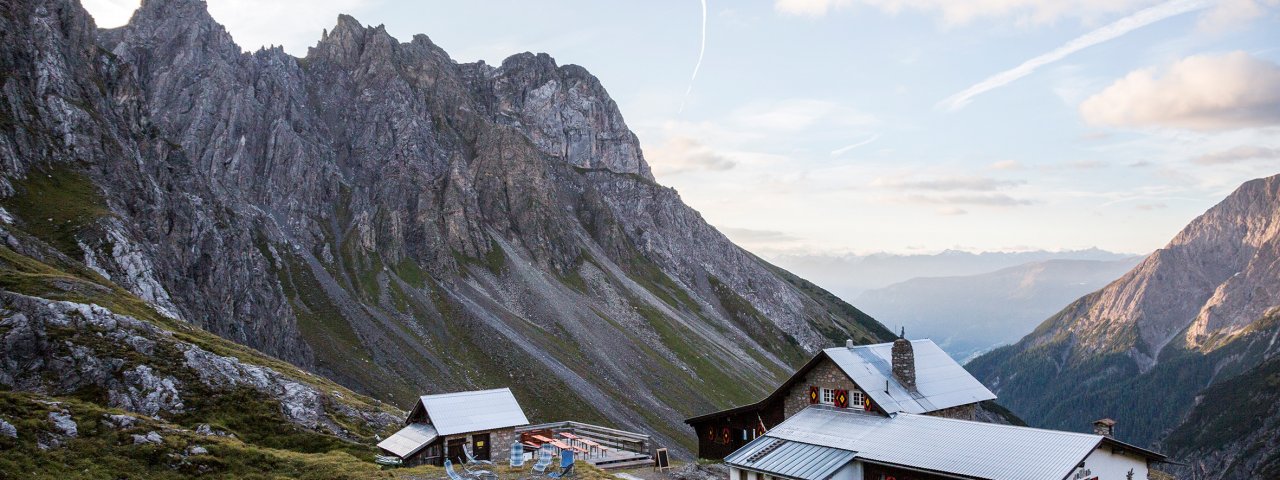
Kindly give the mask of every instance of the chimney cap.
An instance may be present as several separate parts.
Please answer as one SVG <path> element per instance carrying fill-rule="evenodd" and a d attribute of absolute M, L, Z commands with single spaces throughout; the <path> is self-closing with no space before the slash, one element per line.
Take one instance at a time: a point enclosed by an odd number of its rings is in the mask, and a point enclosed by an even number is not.
<path fill-rule="evenodd" d="M 902 326 L 900 331 L 900 335 L 899 338 L 904 339 L 905 339 L 905 326 Z"/>
<path fill-rule="evenodd" d="M 846 339 L 846 348 L 854 348 L 855 344 L 853 340 L 851 339 Z"/>
<path fill-rule="evenodd" d="M 1117 422 L 1115 420 L 1108 418 L 1103 418 L 1092 422 L 1096 425 L 1114 426 Z"/>

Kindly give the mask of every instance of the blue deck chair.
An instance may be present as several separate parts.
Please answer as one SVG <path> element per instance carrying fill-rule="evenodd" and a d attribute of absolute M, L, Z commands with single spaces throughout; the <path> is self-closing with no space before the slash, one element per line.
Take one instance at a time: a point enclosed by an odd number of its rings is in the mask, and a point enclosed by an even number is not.
<path fill-rule="evenodd" d="M 553 456 L 552 446 L 549 444 L 543 444 L 538 451 L 538 458 L 533 467 L 532 468 L 532 477 L 540 477 L 546 475 L 546 471 L 552 462 Z"/>
<path fill-rule="evenodd" d="M 517 440 L 511 445 L 510 463 L 510 467 L 517 468 L 522 468 L 524 464 L 524 445 Z"/>
<path fill-rule="evenodd" d="M 475 477 L 466 476 L 462 475 L 455 471 L 452 462 L 448 459 L 444 459 L 444 468 L 449 479 L 452 480 L 468 480 Z"/>
<path fill-rule="evenodd" d="M 546 476 L 553 478 L 563 478 L 576 475 L 573 469 L 574 465 L 574 454 L 572 450 L 563 450 L 561 453 L 561 471 L 552 473 Z"/>

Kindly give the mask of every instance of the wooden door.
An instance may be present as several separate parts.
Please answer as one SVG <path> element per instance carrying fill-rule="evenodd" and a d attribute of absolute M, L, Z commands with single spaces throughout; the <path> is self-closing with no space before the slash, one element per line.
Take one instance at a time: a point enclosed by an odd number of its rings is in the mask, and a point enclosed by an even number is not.
<path fill-rule="evenodd" d="M 487 433 L 483 434 L 477 434 L 472 436 L 473 454 L 477 460 L 491 460 L 490 453 L 491 448 L 490 441 L 490 434 Z"/>
<path fill-rule="evenodd" d="M 461 464 L 466 462 L 466 457 L 463 449 L 465 444 L 466 438 L 457 438 L 455 439 L 449 439 L 447 443 L 446 456 L 453 464 Z"/>

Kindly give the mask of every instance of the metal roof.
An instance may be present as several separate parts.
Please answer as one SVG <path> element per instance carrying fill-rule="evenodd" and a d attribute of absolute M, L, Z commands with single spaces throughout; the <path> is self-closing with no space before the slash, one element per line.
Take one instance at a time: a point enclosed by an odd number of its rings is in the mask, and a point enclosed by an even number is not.
<path fill-rule="evenodd" d="M 925 413 L 966 404 L 995 399 L 995 395 L 932 341 L 926 339 L 911 341 L 915 361 L 916 389 L 910 391 L 893 376 L 891 360 L 892 343 L 885 343 L 861 346 L 828 348 L 823 351 L 831 359 L 886 412 Z"/>
<path fill-rule="evenodd" d="M 731 465 L 779 476 L 805 480 L 825 480 L 853 460 L 855 453 L 844 450 L 765 436 L 752 441 L 726 458 L 725 462 Z"/>
<path fill-rule="evenodd" d="M 440 435 L 450 435 L 524 425 L 530 423 L 509 388 L 491 390 L 473 391 L 421 396 L 418 405 L 414 408 L 424 408 L 431 422 Z"/>
<path fill-rule="evenodd" d="M 882 463 L 984 479 L 1019 480 L 1062 479 L 1103 441 L 1103 436 L 900 413 L 887 417 L 874 414 L 820 406 L 811 406 L 794 415 L 768 432 L 765 437 L 810 443 L 854 453 L 856 458 L 875 463 Z"/>
<path fill-rule="evenodd" d="M 378 443 L 378 447 L 391 453 L 401 458 L 409 457 L 428 445 L 438 437 L 438 433 L 435 427 L 430 424 L 422 423 L 414 423 L 405 427 L 386 439 Z"/>

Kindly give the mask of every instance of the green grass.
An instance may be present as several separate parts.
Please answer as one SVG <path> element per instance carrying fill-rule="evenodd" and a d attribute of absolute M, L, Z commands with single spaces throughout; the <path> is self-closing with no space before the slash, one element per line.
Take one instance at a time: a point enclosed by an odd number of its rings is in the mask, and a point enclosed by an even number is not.
<path fill-rule="evenodd" d="M 0 437 L 0 479 L 180 479 L 194 477 L 220 479 L 360 479 L 393 478 L 393 473 L 380 470 L 365 453 L 342 447 L 326 449 L 321 442 L 310 446 L 320 451 L 308 452 L 257 444 L 238 433 L 236 437 L 203 436 L 182 425 L 135 415 L 138 420 L 134 426 L 120 430 L 103 422 L 104 415 L 128 413 L 69 397 L 47 397 L 40 394 L 0 391 L 0 417 L 16 426 L 19 438 Z M 47 414 L 52 411 L 67 411 L 77 423 L 78 437 L 64 441 L 62 446 L 43 450 L 36 446 L 37 438 L 48 438 L 54 431 Z M 144 435 L 153 430 L 164 438 L 161 444 L 133 444 L 132 435 Z M 188 455 L 188 449 L 193 446 L 205 447 L 209 454 Z M 312 433 L 299 435 L 326 436 Z"/>
<path fill-rule="evenodd" d="M 87 175 L 69 166 L 58 166 L 46 170 L 32 169 L 26 178 L 15 183 L 16 195 L 0 200 L 0 205 L 21 220 L 23 228 L 31 234 L 49 243 L 62 252 L 74 258 L 82 256 L 76 238 L 98 219 L 110 215 L 99 192 Z"/>

